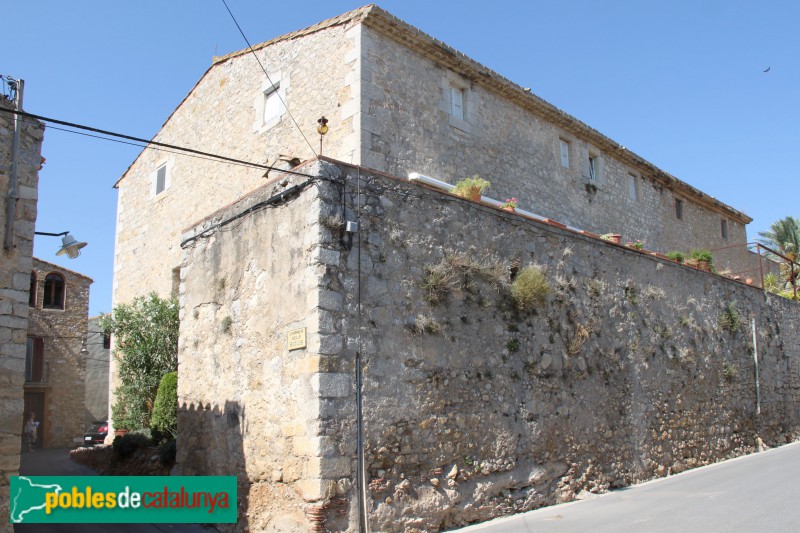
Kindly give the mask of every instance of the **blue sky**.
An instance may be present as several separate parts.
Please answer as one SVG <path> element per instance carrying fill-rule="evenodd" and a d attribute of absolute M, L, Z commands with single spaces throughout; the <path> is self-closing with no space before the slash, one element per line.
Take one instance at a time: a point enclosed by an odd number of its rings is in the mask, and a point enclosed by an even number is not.
<path fill-rule="evenodd" d="M 461 51 L 568 112 L 668 172 L 754 217 L 747 230 L 751 241 L 778 218 L 797 215 L 797 157 L 800 140 L 800 30 L 800 2 L 675 0 L 670 2 L 578 0 L 501 2 L 389 0 L 378 4 L 400 18 Z M 220 0 L 139 0 L 135 2 L 15 0 L 3 3 L 4 45 L 0 58 L 0 73 L 26 80 L 25 109 L 30 112 L 150 139 L 208 67 L 213 57 L 246 47 Z M 43 152 L 48 162 L 41 173 L 37 231 L 69 231 L 90 244 L 76 261 L 54 257 L 59 239 L 37 236 L 35 255 L 93 277 L 90 314 L 111 310 L 116 191 L 111 187 L 137 155 L 140 149 L 47 128 Z M 364 5 L 353 1 L 315 1 L 284 3 L 248 0 L 229 0 L 229 4 L 252 43 L 264 41 Z"/>

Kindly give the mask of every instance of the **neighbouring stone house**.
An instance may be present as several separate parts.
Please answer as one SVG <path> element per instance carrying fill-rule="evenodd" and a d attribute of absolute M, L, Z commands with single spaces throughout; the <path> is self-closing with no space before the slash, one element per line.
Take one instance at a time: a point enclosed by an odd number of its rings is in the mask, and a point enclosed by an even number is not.
<path fill-rule="evenodd" d="M 107 420 L 109 409 L 108 395 L 109 391 L 110 337 L 100 326 L 100 316 L 89 318 L 86 346 L 87 351 L 86 356 L 85 382 L 86 386 L 85 403 L 85 415 L 84 420 L 86 424 L 96 421 Z"/>
<path fill-rule="evenodd" d="M 18 473 L 23 421 L 23 392 L 26 338 L 28 325 L 28 286 L 32 263 L 34 230 L 37 212 L 38 184 L 38 171 L 41 166 L 41 149 L 45 125 L 37 121 L 25 121 L 20 123 L 18 158 L 14 162 L 14 115 L 5 111 L 16 109 L 16 105 L 0 94 L 0 239 L 8 238 L 0 252 L 0 531 L 11 531 L 8 514 L 9 504 L 9 478 Z M 11 178 L 14 171 L 16 165 L 16 193 L 11 193 Z M 11 227 L 8 226 L 9 207 L 14 210 Z"/>
<path fill-rule="evenodd" d="M 491 197 L 518 197 L 521 209 L 595 233 L 617 232 L 656 251 L 729 248 L 717 257 L 718 266 L 740 272 L 753 268 L 745 245 L 747 216 L 666 173 L 538 97 L 376 7 L 368 6 L 253 47 L 270 75 L 268 81 L 249 50 L 217 58 L 153 139 L 266 165 L 292 167 L 297 175 L 146 149 L 119 180 L 114 289 L 115 305 L 155 289 L 161 295 L 181 293 L 178 468 L 184 474 L 236 474 L 240 480 L 240 530 L 353 530 L 358 522 L 355 361 L 363 360 L 365 509 L 374 530 L 438 530 L 571 499 L 579 492 L 605 490 L 754 450 L 757 437 L 776 444 L 796 435 L 798 394 L 797 309 L 756 289 L 603 242 L 548 223 L 471 202 L 401 179 L 414 171 L 449 183 L 476 174 L 492 181 Z M 508 287 L 522 267 L 543 264 L 552 292 L 540 307 L 521 312 L 511 304 Z M 314 145 L 317 121 L 323 114 L 330 120 L 320 159 L 297 130 L 295 121 Z M 756 414 L 752 351 L 762 360 L 761 416 Z M 755 319 L 757 347 L 746 329 Z"/>
<path fill-rule="evenodd" d="M 34 257 L 30 274 L 29 319 L 26 351 L 24 397 L 26 413 L 35 412 L 39 421 L 39 439 L 42 447 L 70 447 L 81 444 L 86 422 L 86 374 L 88 311 L 90 286 L 93 281 L 88 277 Z M 101 385 L 107 389 L 107 382 Z"/>

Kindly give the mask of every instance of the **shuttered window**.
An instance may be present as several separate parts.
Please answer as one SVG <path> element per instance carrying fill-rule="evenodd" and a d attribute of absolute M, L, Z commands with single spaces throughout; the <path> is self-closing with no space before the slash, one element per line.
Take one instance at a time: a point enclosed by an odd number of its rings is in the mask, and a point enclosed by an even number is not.
<path fill-rule="evenodd" d="M 26 352 L 25 379 L 26 382 L 42 382 L 44 375 L 43 371 L 44 363 L 44 353 L 43 338 L 31 336 L 27 338 Z"/>
<path fill-rule="evenodd" d="M 452 116 L 460 120 L 464 120 L 464 91 L 463 89 L 451 86 L 451 112 Z"/>
<path fill-rule="evenodd" d="M 561 166 L 565 168 L 569 168 L 569 143 L 562 139 L 560 142 L 560 156 Z"/>

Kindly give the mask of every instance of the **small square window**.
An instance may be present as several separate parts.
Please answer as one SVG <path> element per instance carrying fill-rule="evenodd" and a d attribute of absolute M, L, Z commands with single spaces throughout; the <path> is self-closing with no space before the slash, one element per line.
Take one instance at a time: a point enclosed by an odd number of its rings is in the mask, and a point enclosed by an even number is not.
<path fill-rule="evenodd" d="M 727 220 L 723 219 L 721 221 L 721 235 L 723 239 L 727 239 L 728 237 L 728 227 Z"/>
<path fill-rule="evenodd" d="M 569 142 L 562 139 L 561 138 L 560 143 L 560 156 L 561 166 L 565 168 L 569 168 Z"/>
<path fill-rule="evenodd" d="M 683 219 L 683 200 L 679 199 L 675 199 L 675 210 L 676 218 L 680 220 Z"/>
<path fill-rule="evenodd" d="M 157 195 L 164 191 L 166 187 L 167 166 L 166 163 L 158 167 L 156 174 L 155 194 Z"/>
<path fill-rule="evenodd" d="M 450 90 L 451 92 L 451 115 L 456 118 L 460 120 L 464 120 L 464 90 L 457 87 L 451 86 Z"/>

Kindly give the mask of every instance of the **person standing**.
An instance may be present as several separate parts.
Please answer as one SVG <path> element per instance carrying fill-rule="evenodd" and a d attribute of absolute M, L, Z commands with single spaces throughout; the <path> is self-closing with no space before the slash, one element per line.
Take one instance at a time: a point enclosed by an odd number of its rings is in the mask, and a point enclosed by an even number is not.
<path fill-rule="evenodd" d="M 35 413 L 31 412 L 29 417 L 25 424 L 24 429 L 24 434 L 28 453 L 29 452 L 33 451 L 33 447 L 36 443 L 37 437 L 36 433 L 37 433 L 38 424 L 35 419 Z"/>

